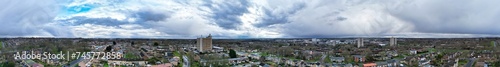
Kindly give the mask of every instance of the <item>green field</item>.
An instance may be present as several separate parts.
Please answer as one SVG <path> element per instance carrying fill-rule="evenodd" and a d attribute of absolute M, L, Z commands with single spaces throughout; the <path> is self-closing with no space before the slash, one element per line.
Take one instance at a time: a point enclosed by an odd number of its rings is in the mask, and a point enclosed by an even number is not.
<path fill-rule="evenodd" d="M 173 54 L 174 56 L 181 57 L 180 53 L 178 51 L 174 51 Z"/>
<path fill-rule="evenodd" d="M 491 46 L 495 46 L 495 42 L 493 41 L 491 41 Z"/>
<path fill-rule="evenodd" d="M 108 63 L 104 63 L 103 67 L 109 67 Z"/>
<path fill-rule="evenodd" d="M 136 58 L 140 58 L 138 56 L 132 53 L 126 53 L 124 56 L 124 58 L 131 59 Z"/>
<path fill-rule="evenodd" d="M 4 48 L 3 47 L 3 43 L 4 42 L 0 41 L 0 49 Z"/>

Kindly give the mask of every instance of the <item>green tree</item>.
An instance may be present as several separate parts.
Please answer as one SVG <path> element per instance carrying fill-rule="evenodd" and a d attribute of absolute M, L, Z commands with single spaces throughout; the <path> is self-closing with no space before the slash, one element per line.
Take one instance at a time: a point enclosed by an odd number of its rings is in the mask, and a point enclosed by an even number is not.
<path fill-rule="evenodd" d="M 494 67 L 500 67 L 500 61 L 497 61 L 492 64 L 493 66 Z"/>
<path fill-rule="evenodd" d="M 152 64 L 156 64 L 157 61 L 161 61 L 157 58 L 155 57 L 147 60 L 148 62 L 148 63 Z"/>
<path fill-rule="evenodd" d="M 5 62 L 1 64 L 0 67 L 14 67 L 16 64 L 12 62 Z"/>
<path fill-rule="evenodd" d="M 366 59 L 366 61 L 371 62 L 372 61 L 376 61 L 374 57 L 369 55 L 365 57 Z"/>
<path fill-rule="evenodd" d="M 0 49 L 4 48 L 3 47 L 3 42 L 0 41 Z"/>
<path fill-rule="evenodd" d="M 103 67 L 109 67 L 109 65 L 107 61 L 103 61 L 99 63 L 104 64 Z"/>
<path fill-rule="evenodd" d="M 231 50 L 230 48 L 229 53 L 230 58 L 236 58 L 237 57 L 236 53 L 232 48 Z"/>
<path fill-rule="evenodd" d="M 325 56 L 327 57 L 323 60 L 323 62 L 328 63 L 332 63 L 332 62 L 329 56 Z"/>
<path fill-rule="evenodd" d="M 260 56 L 259 60 L 261 61 L 259 62 L 265 62 L 266 57 L 264 56 Z"/>
<path fill-rule="evenodd" d="M 159 46 L 159 44 L 160 43 L 156 42 L 152 45 L 157 46 Z"/>

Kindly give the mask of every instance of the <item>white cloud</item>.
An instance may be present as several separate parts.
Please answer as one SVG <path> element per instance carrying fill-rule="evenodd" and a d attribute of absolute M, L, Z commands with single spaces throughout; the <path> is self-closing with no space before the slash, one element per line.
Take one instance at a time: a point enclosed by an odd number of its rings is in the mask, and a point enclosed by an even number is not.
<path fill-rule="evenodd" d="M 169 36 L 168 34 L 164 34 L 157 31 L 153 29 L 144 29 L 140 26 L 128 25 L 120 25 L 119 27 L 109 26 L 98 25 L 90 24 L 84 24 L 82 25 L 74 26 L 70 27 L 72 28 L 72 33 L 76 36 L 87 38 L 113 38 L 117 37 L 126 38 L 141 38 L 146 37 L 153 38 L 158 37 Z"/>
<path fill-rule="evenodd" d="M 49 27 L 45 27 L 51 23 L 53 18 L 56 16 L 58 11 L 56 1 L 48 1 L 30 0 L 26 1 L 8 0 L 0 0 L 0 21 L 0 37 L 9 37 L 30 36 L 50 37 L 53 36 L 68 36 L 66 35 L 60 35 L 56 33 L 60 33 L 51 29 L 56 29 L 58 28 Z M 60 30 L 63 31 L 65 30 Z"/>

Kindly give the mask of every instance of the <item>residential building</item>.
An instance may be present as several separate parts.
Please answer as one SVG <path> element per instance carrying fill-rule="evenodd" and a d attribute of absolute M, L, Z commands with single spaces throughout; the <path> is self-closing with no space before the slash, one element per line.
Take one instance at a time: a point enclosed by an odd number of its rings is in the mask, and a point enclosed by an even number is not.
<path fill-rule="evenodd" d="M 410 50 L 410 53 L 408 54 L 417 54 L 417 50 Z"/>
<path fill-rule="evenodd" d="M 365 62 L 366 58 L 365 60 L 365 56 L 359 55 L 353 55 L 354 61 L 357 62 Z"/>
<path fill-rule="evenodd" d="M 198 51 L 203 52 L 212 50 L 212 36 L 209 34 L 210 35 L 205 38 L 197 38 L 197 43 L 198 47 L 197 45 Z"/>
<path fill-rule="evenodd" d="M 163 63 L 165 64 L 155 65 L 150 66 L 152 67 L 172 67 L 174 66 L 170 63 Z"/>
<path fill-rule="evenodd" d="M 399 64 L 399 60 L 395 59 L 391 59 L 391 60 L 376 62 L 375 62 L 377 67 L 397 67 Z"/>
<path fill-rule="evenodd" d="M 357 41 L 357 47 L 359 48 L 364 46 L 363 38 L 358 38 Z"/>
<path fill-rule="evenodd" d="M 343 57 L 336 57 L 330 56 L 330 59 L 331 61 L 339 63 L 344 62 L 345 58 Z"/>
<path fill-rule="evenodd" d="M 376 67 L 378 65 L 375 63 L 365 63 L 364 62 L 363 67 Z"/>
<path fill-rule="evenodd" d="M 30 67 L 45 67 L 41 64 L 37 63 L 32 60 L 23 60 L 22 62 L 23 66 Z"/>
<path fill-rule="evenodd" d="M 334 63 L 330 66 L 333 67 L 355 67 L 351 64 L 348 64 L 340 63 Z"/>
<path fill-rule="evenodd" d="M 391 37 L 390 40 L 390 46 L 394 46 L 397 45 L 397 39 L 393 37 Z"/>

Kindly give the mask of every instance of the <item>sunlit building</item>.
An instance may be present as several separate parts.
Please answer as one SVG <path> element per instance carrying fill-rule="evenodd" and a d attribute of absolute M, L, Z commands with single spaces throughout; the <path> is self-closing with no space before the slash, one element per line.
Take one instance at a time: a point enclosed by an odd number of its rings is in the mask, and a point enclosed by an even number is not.
<path fill-rule="evenodd" d="M 197 47 L 200 52 L 203 52 L 212 50 L 212 36 L 209 34 L 210 35 L 205 38 L 201 38 L 203 37 L 200 38 L 197 38 Z"/>

